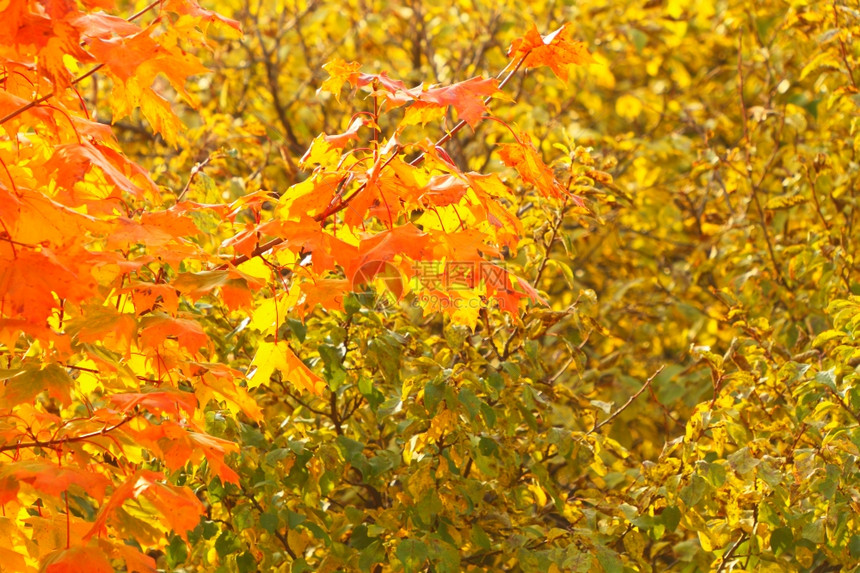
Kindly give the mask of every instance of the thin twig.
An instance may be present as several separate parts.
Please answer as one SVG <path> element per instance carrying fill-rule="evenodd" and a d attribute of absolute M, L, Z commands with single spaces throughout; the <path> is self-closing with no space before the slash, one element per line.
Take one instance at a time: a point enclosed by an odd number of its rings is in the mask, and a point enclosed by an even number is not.
<path fill-rule="evenodd" d="M 63 366 L 70 369 L 91 373 L 96 374 L 102 374 L 99 370 L 91 368 L 74 365 L 64 364 Z M 138 380 L 152 383 L 157 384 L 162 384 L 164 380 L 162 380 L 138 375 L 134 375 Z"/>
<path fill-rule="evenodd" d="M 627 400 L 627 402 L 601 422 L 595 424 L 591 431 L 588 432 L 589 435 L 595 432 L 613 420 L 631 405 L 644 391 L 648 389 L 655 378 L 662 372 L 666 365 L 661 365 L 654 374 L 650 376 L 639 390 Z"/>
<path fill-rule="evenodd" d="M 16 450 L 23 448 L 33 448 L 37 447 L 44 448 L 55 448 L 63 444 L 84 441 L 101 436 L 103 436 L 121 427 L 138 415 L 136 413 L 125 417 L 119 422 L 111 426 L 103 428 L 100 430 L 77 436 L 67 437 L 66 436 L 50 440 L 44 441 L 35 440 L 31 442 L 18 442 L 18 443 L 0 446 L 0 452 Z"/>
<path fill-rule="evenodd" d="M 844 410 L 854 418 L 854 420 L 860 423 L 860 413 L 853 411 L 839 394 L 837 391 L 829 386 L 826 386 L 828 390 L 835 399 L 840 406 Z"/>
<path fill-rule="evenodd" d="M 724 555 L 722 556 L 721 561 L 716 573 L 720 573 L 732 558 L 735 552 L 743 541 L 746 539 L 746 534 L 741 533 L 741 535 Z"/>
<path fill-rule="evenodd" d="M 468 123 L 464 120 L 460 120 L 454 127 L 435 143 L 436 147 L 440 146 L 447 142 L 463 128 Z M 525 53 L 514 67 L 501 81 L 497 87 L 501 91 L 519 70 L 527 57 L 529 53 Z M 417 165 L 422 162 L 426 154 L 422 152 L 419 156 L 412 160 L 409 164 L 413 166 Z M 492 98 L 488 97 L 483 101 L 485 105 L 489 103 Z M 497 79 L 505 73 L 506 67 L 498 74 Z"/>
<path fill-rule="evenodd" d="M 210 155 L 203 161 L 195 164 L 191 170 L 189 178 L 186 184 L 177 197 L 176 202 L 181 202 L 189 190 L 197 174 L 207 165 L 208 165 L 215 156 Z"/>
<path fill-rule="evenodd" d="M 567 370 L 574 361 L 574 357 L 572 355 L 552 376 L 545 380 L 545 384 L 552 386 Z"/>
<path fill-rule="evenodd" d="M 776 258 L 762 205 L 759 196 L 758 184 L 754 182 L 752 174 L 752 166 L 750 154 L 750 138 L 747 111 L 743 92 L 744 88 L 742 51 L 743 45 L 742 35 L 739 35 L 738 42 L 737 70 L 738 80 L 738 94 L 743 132 L 744 149 L 746 165 L 746 172 L 750 183 L 753 200 L 757 210 L 769 255 L 776 275 L 777 282 L 782 285 L 786 285 L 780 266 Z M 774 156 L 779 148 L 777 144 Z M 765 169 L 761 180 L 767 172 Z"/>
<path fill-rule="evenodd" d="M 275 535 L 283 545 L 286 551 L 293 560 L 297 560 L 297 555 L 289 544 L 288 537 L 282 532 L 276 528 L 274 532 Z M 254 496 L 252 492 L 247 491 L 244 487 L 240 485 L 243 494 L 261 514 L 265 513 L 265 510 L 259 502 Z"/>
<path fill-rule="evenodd" d="M 486 331 L 486 337 L 488 341 L 493 352 L 500 361 L 504 361 L 499 349 L 496 345 L 493 335 L 494 334 L 489 321 L 489 316 L 486 308 L 481 308 L 479 312 L 481 317 L 483 320 Z"/>

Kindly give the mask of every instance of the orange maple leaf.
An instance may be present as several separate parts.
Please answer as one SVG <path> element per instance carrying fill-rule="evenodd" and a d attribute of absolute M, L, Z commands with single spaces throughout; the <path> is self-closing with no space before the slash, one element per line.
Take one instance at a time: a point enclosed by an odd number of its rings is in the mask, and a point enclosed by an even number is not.
<path fill-rule="evenodd" d="M 183 539 L 187 540 L 187 533 L 197 526 L 205 508 L 190 489 L 159 483 L 163 476 L 159 473 L 147 470 L 140 470 L 114 491 L 107 503 L 103 505 L 92 527 L 82 540 L 86 541 L 105 530 L 108 517 L 126 501 L 143 495 L 164 517 L 167 525 L 176 531 Z"/>
<path fill-rule="evenodd" d="M 110 395 L 108 400 L 119 406 L 122 412 L 127 412 L 138 406 L 152 413 L 158 414 L 163 413 L 179 416 L 180 410 L 184 410 L 189 416 L 193 414 L 197 407 L 197 400 L 194 394 L 170 389 L 137 393 L 123 393 Z"/>
<path fill-rule="evenodd" d="M 457 111 L 460 119 L 465 121 L 473 128 L 488 110 L 484 98 L 492 96 L 500 91 L 497 80 L 493 78 L 474 77 L 468 80 L 447 86 L 431 88 L 421 93 L 418 97 L 418 101 L 409 109 L 430 105 L 434 105 L 443 107 L 452 106 Z"/>
<path fill-rule="evenodd" d="M 499 154 L 503 162 L 517 171 L 522 179 L 536 188 L 545 196 L 552 196 L 557 197 L 568 193 L 566 189 L 556 180 L 552 171 L 544 162 L 531 142 L 527 134 L 522 133 L 517 135 L 518 142 L 513 144 L 500 144 Z"/>
<path fill-rule="evenodd" d="M 103 497 L 109 481 L 105 476 L 83 469 L 67 467 L 58 467 L 56 463 L 34 459 L 5 464 L 0 473 L 0 500 L 11 500 L 16 498 L 19 483 L 27 483 L 37 491 L 52 496 L 57 496 L 68 490 L 70 486 L 78 486 L 89 495 L 100 501 Z"/>
<path fill-rule="evenodd" d="M 531 28 L 524 36 L 513 41 L 508 51 L 508 56 L 514 58 L 524 57 L 522 65 L 525 69 L 548 66 L 556 76 L 565 81 L 568 79 L 568 65 L 573 64 L 582 64 L 591 63 L 595 61 L 586 48 L 584 43 L 571 40 L 568 24 L 545 36 L 541 36 L 534 23 Z"/>
<path fill-rule="evenodd" d="M 179 345 L 194 354 L 198 353 L 201 347 L 209 347 L 209 339 L 198 322 L 191 320 L 171 317 L 161 314 L 148 317 L 142 323 L 146 325 L 141 330 L 139 338 L 142 347 L 153 348 L 160 345 L 168 338 L 175 339 Z"/>
<path fill-rule="evenodd" d="M 58 549 L 51 553 L 45 558 L 42 570 L 46 573 L 113 573 L 115 569 L 111 565 L 102 549 L 96 546 L 89 547 L 73 546 L 66 549 Z"/>

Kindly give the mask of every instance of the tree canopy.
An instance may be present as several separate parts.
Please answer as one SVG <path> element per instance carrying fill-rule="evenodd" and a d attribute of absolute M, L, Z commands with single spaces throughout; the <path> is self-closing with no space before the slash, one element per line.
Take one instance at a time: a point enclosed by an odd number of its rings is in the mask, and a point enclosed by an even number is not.
<path fill-rule="evenodd" d="M 458 571 L 848 571 L 860 569 L 860 283 L 856 259 L 858 55 L 860 8 L 849 2 L 546 2 L 318 0 L 164 0 L 152 2 L 9 0 L 0 7 L 0 570 L 49 572 Z"/>

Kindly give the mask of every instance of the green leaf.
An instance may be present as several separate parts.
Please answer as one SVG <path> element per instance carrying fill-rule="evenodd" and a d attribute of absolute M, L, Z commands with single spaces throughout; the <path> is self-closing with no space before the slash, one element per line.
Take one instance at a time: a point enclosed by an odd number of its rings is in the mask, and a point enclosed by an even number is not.
<path fill-rule="evenodd" d="M 358 388 L 362 395 L 367 396 L 373 393 L 373 384 L 371 379 L 367 377 L 361 377 L 358 381 Z"/>
<path fill-rule="evenodd" d="M 204 271 L 193 273 L 186 272 L 178 274 L 176 278 L 171 282 L 172 286 L 183 293 L 188 293 L 193 294 L 198 293 L 202 294 L 207 293 L 216 287 L 221 286 L 226 283 L 229 277 L 229 271 Z"/>
<path fill-rule="evenodd" d="M 473 523 L 471 529 L 471 540 L 476 546 L 486 551 L 490 551 L 492 547 L 490 539 L 486 533 L 477 523 Z"/>
<path fill-rule="evenodd" d="M 355 293 L 348 293 L 343 300 L 343 305 L 344 309 L 348 316 L 352 316 L 353 315 L 361 310 L 361 304 L 357 297 L 356 297 Z"/>
<path fill-rule="evenodd" d="M 290 329 L 300 342 L 304 343 L 306 338 L 307 332 L 307 326 L 300 321 L 294 318 L 289 317 L 285 320 Z"/>
<path fill-rule="evenodd" d="M 480 437 L 478 445 L 478 451 L 484 456 L 491 456 L 495 454 L 498 450 L 498 445 L 494 439 L 485 437 Z"/>
<path fill-rule="evenodd" d="M 825 527 L 823 519 L 816 519 L 805 525 L 802 530 L 802 537 L 810 541 L 815 544 L 819 545 L 825 543 Z"/>
<path fill-rule="evenodd" d="M 727 476 L 726 470 L 724 465 L 719 463 L 710 463 L 708 466 L 708 477 L 710 482 L 715 488 L 719 488 L 726 482 Z"/>
<path fill-rule="evenodd" d="M 431 537 L 430 548 L 430 557 L 434 564 L 434 568 L 440 573 L 460 573 L 461 567 L 460 552 L 451 543 L 443 541 L 435 535 Z"/>
<path fill-rule="evenodd" d="M 681 519 L 681 512 L 679 508 L 675 506 L 669 506 L 665 508 L 661 514 L 661 520 L 665 527 L 666 531 L 671 532 L 675 531 L 679 524 Z"/>
<path fill-rule="evenodd" d="M 428 551 L 427 547 L 423 542 L 413 539 L 404 539 L 398 545 L 396 551 L 396 557 L 403 565 L 405 573 L 410 573 L 414 571 L 418 571 L 424 564 L 428 556 Z"/>
<path fill-rule="evenodd" d="M 270 533 L 274 533 L 274 532 L 278 527 L 278 519 L 277 515 L 267 512 L 260 514 L 260 524 L 263 529 Z"/>
<path fill-rule="evenodd" d="M 445 389 L 444 383 L 439 381 L 434 381 L 427 384 L 424 388 L 424 406 L 430 416 L 434 415 L 439 404 L 444 397 Z"/>
<path fill-rule="evenodd" d="M 635 27 L 630 27 L 630 33 L 631 39 L 635 48 L 637 52 L 641 54 L 648 41 L 647 35 Z"/>
<path fill-rule="evenodd" d="M 368 462 L 369 470 L 368 477 L 376 477 L 399 466 L 402 457 L 397 453 L 387 450 L 378 450 L 376 456 L 369 459 Z"/>
<path fill-rule="evenodd" d="M 495 428 L 497 417 L 495 410 L 489 405 L 485 402 L 481 401 L 480 407 L 481 413 L 488 428 L 491 429 Z"/>
<path fill-rule="evenodd" d="M 760 460 L 752 456 L 748 447 L 744 447 L 727 457 L 729 464 L 738 474 L 745 475 L 752 471 L 760 462 Z"/>
<path fill-rule="evenodd" d="M 381 540 L 374 540 L 374 541 L 361 550 L 358 563 L 359 569 L 363 572 L 371 572 L 375 565 L 381 563 L 385 560 L 385 550 Z"/>
<path fill-rule="evenodd" d="M 302 523 L 302 526 L 312 533 L 318 540 L 324 541 L 327 546 L 331 544 L 331 539 L 327 532 L 315 523 L 309 521 Z"/>
<path fill-rule="evenodd" d="M 596 546 L 598 561 L 605 572 L 606 573 L 623 573 L 624 569 L 623 565 L 617 553 L 601 545 Z"/>
<path fill-rule="evenodd" d="M 824 345 L 828 342 L 845 337 L 846 333 L 839 330 L 825 330 L 817 335 L 813 341 L 812 346 L 814 348 L 818 348 Z"/>
<path fill-rule="evenodd" d="M 325 366 L 324 371 L 324 376 L 332 391 L 336 391 L 343 383 L 346 379 L 346 373 L 342 366 L 344 354 L 342 348 L 326 344 L 320 344 L 318 350 Z"/>
<path fill-rule="evenodd" d="M 829 388 L 834 391 L 838 391 L 836 381 L 835 368 L 832 368 L 826 371 L 816 373 L 814 378 L 816 382 L 825 386 Z"/>
<path fill-rule="evenodd" d="M 708 489 L 707 483 L 701 476 L 695 475 L 691 479 L 690 483 L 681 490 L 680 497 L 686 507 L 692 507 L 699 503 L 703 498 Z"/>
<path fill-rule="evenodd" d="M 390 333 L 385 335 L 371 339 L 368 344 L 367 360 L 370 366 L 376 366 L 381 372 L 384 379 L 388 382 L 396 384 L 400 384 L 400 354 L 401 348 L 400 343 L 396 337 Z"/>
<path fill-rule="evenodd" d="M 482 402 L 470 388 L 462 388 L 459 393 L 458 398 L 461 403 L 465 406 L 470 419 L 474 421 L 478 416 Z"/>
<path fill-rule="evenodd" d="M 174 535 L 171 540 L 165 551 L 167 560 L 169 567 L 174 568 L 186 561 L 188 554 L 186 543 L 180 536 Z"/>
<path fill-rule="evenodd" d="M 794 547 L 794 539 L 792 530 L 788 527 L 782 527 L 774 530 L 771 534 L 770 545 L 771 549 L 777 556 Z"/>
<path fill-rule="evenodd" d="M 353 547 L 360 550 L 365 548 L 375 541 L 368 536 L 368 530 L 367 526 L 363 524 L 360 524 L 354 528 L 349 539 L 349 546 Z"/>
<path fill-rule="evenodd" d="M 305 522 L 307 518 L 303 515 L 289 510 L 287 512 L 287 522 L 288 528 L 292 530 L 297 528 L 297 527 Z"/>
<path fill-rule="evenodd" d="M 6 404 L 16 404 L 30 402 L 43 391 L 47 391 L 49 396 L 56 399 L 65 406 L 71 404 L 71 388 L 74 382 L 64 369 L 55 363 L 50 363 L 42 369 L 29 367 L 6 381 L 5 387 L 2 391 L 2 397 Z"/>
<path fill-rule="evenodd" d="M 251 553 L 247 551 L 243 553 L 236 557 L 236 564 L 238 569 L 240 573 L 251 573 L 257 570 L 257 563 L 254 557 Z"/>
<path fill-rule="evenodd" d="M 345 461 L 354 464 L 356 461 L 365 459 L 363 452 L 366 445 L 362 443 L 344 436 L 338 436 L 336 442 L 343 456 Z"/>

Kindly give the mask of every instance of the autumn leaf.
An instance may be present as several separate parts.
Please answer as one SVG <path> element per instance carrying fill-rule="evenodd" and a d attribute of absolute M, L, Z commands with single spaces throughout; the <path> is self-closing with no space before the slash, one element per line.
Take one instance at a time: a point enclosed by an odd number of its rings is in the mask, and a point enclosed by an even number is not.
<path fill-rule="evenodd" d="M 325 136 L 325 141 L 333 147 L 338 149 L 343 147 L 351 140 L 359 140 L 358 131 L 365 123 L 362 118 L 355 118 L 344 133 L 333 135 L 329 135 Z"/>
<path fill-rule="evenodd" d="M 162 314 L 144 318 L 141 322 L 140 340 L 143 347 L 153 348 L 162 345 L 168 339 L 176 340 L 177 344 L 194 354 L 198 353 L 201 347 L 209 345 L 209 340 L 202 328 L 196 321 L 180 318 L 175 318 Z"/>
<path fill-rule="evenodd" d="M 140 470 L 115 489 L 108 501 L 102 507 L 91 529 L 84 537 L 85 541 L 102 532 L 110 515 L 119 509 L 127 500 L 143 497 L 165 518 L 166 525 L 187 540 L 187 533 L 196 527 L 203 511 L 203 506 L 190 490 L 161 483 L 162 475 L 148 470 Z"/>
<path fill-rule="evenodd" d="M 229 409 L 234 412 L 243 412 L 248 418 L 259 422 L 263 420 L 263 414 L 261 408 L 247 390 L 236 383 L 233 376 L 227 376 L 206 372 L 195 386 L 195 393 L 201 405 L 206 405 L 211 399 L 218 403 L 224 402 Z"/>
<path fill-rule="evenodd" d="M 552 170 L 546 165 L 534 147 L 528 135 L 522 133 L 517 136 L 517 143 L 499 145 L 499 154 L 503 162 L 517 171 L 524 181 L 532 185 L 545 196 L 558 197 L 569 194 L 564 186 L 556 180 Z"/>
<path fill-rule="evenodd" d="M 79 491 L 92 497 L 97 501 L 101 501 L 110 482 L 104 475 L 89 470 L 70 467 L 59 467 L 55 464 L 39 460 L 33 459 L 4 464 L 0 471 L 0 483 L 7 487 L 6 492 L 0 495 L 0 499 L 13 499 L 13 492 L 17 492 L 20 484 L 27 484 L 36 491 L 52 496 L 58 496 L 73 486 Z M 10 478 L 16 481 L 10 483 Z"/>
<path fill-rule="evenodd" d="M 293 352 L 285 341 L 278 341 L 277 343 L 261 342 L 251 363 L 253 370 L 248 379 L 249 388 L 255 388 L 267 382 L 276 369 L 280 371 L 284 379 L 301 390 L 315 394 L 321 394 L 325 386 L 323 380 L 309 369 Z"/>
<path fill-rule="evenodd" d="M 234 443 L 205 434 L 196 432 L 188 432 L 188 436 L 193 447 L 203 453 L 214 472 L 224 483 L 230 482 L 239 485 L 239 475 L 224 462 L 224 457 L 227 453 L 239 451 L 239 447 Z"/>
<path fill-rule="evenodd" d="M 304 297 L 297 309 L 298 315 L 303 318 L 318 306 L 329 309 L 342 308 L 345 294 L 349 291 L 350 281 L 346 279 L 318 279 L 315 281 L 304 281 L 300 287 Z"/>
<path fill-rule="evenodd" d="M 213 22 L 217 22 L 235 30 L 237 33 L 242 33 L 241 23 L 231 18 L 227 18 L 217 12 L 202 8 L 196 0 L 167 0 L 164 4 L 165 9 L 188 18 L 190 22 L 199 25 L 203 23 L 203 28 Z"/>
<path fill-rule="evenodd" d="M 44 321 L 58 304 L 54 293 L 71 301 L 82 301 L 93 294 L 94 281 L 89 268 L 85 268 L 86 254 L 81 252 L 81 258 L 77 260 L 68 258 L 69 252 L 58 254 L 48 248 L 42 248 L 38 251 L 29 249 L 16 254 L 0 245 L 0 299 L 4 303 L 7 316 L 20 316 L 36 323 Z"/>
<path fill-rule="evenodd" d="M 408 108 L 404 120 L 404 125 L 417 122 L 427 123 L 421 114 L 421 110 L 431 107 L 445 108 L 451 106 L 457 111 L 461 120 L 466 121 L 473 129 L 488 110 L 483 98 L 499 94 L 498 81 L 493 78 L 484 78 L 477 77 L 447 86 L 442 86 L 430 88 L 423 91 L 416 97 L 417 101 Z"/>
<path fill-rule="evenodd" d="M 335 59 L 323 65 L 322 68 L 329 74 L 329 78 L 324 81 L 320 86 L 319 91 L 326 91 L 335 95 L 336 99 L 339 100 L 343 84 L 348 82 L 354 85 L 357 83 L 360 74 L 361 64 L 354 62 L 346 62 L 340 59 Z"/>
<path fill-rule="evenodd" d="M 46 557 L 43 563 L 43 570 L 47 573 L 82 573 L 86 572 L 97 573 L 113 573 L 114 569 L 106 558 L 104 552 L 97 546 L 73 546 L 66 549 L 57 550 Z"/>
<path fill-rule="evenodd" d="M 121 412 L 127 412 L 137 407 L 144 409 L 155 414 L 166 414 L 179 415 L 182 410 L 189 415 L 193 414 L 197 407 L 197 401 L 193 394 L 172 390 L 154 390 L 149 392 L 133 393 L 118 393 L 110 396 L 110 401 L 119 407 Z"/>
<path fill-rule="evenodd" d="M 584 43 L 570 40 L 571 29 L 570 25 L 566 24 L 546 36 L 541 36 L 535 24 L 524 36 L 513 41 L 508 51 L 508 56 L 514 59 L 523 58 L 522 65 L 525 69 L 548 66 L 556 76 L 565 81 L 568 79 L 568 67 L 572 64 L 580 65 L 595 62 L 593 58 L 588 52 Z"/>

